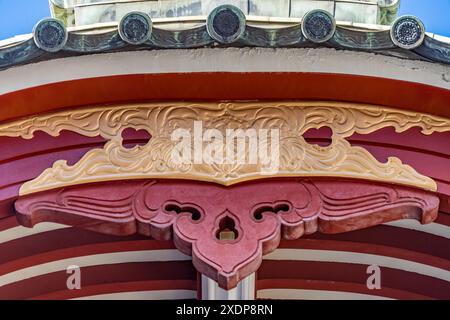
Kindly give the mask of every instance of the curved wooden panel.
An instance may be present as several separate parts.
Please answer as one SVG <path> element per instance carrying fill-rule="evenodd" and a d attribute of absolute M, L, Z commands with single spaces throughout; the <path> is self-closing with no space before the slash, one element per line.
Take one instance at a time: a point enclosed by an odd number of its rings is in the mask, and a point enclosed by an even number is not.
<path fill-rule="evenodd" d="M 348 233 L 334 235 L 314 234 L 298 240 L 281 241 L 280 249 L 325 251 L 329 253 L 318 261 L 300 253 L 299 259 L 291 255 L 285 260 L 264 260 L 258 272 L 256 284 L 259 298 L 322 299 L 344 298 L 349 299 L 448 299 L 450 294 L 449 282 L 427 273 L 430 267 L 450 272 L 449 255 L 446 244 L 450 236 L 450 232 L 439 233 L 442 228 L 450 228 L 450 221 L 447 215 L 441 215 L 431 228 L 427 226 L 404 224 L 396 226 L 384 225 Z M 23 299 L 132 298 L 154 299 L 183 297 L 191 299 L 198 290 L 197 274 L 190 261 L 148 261 L 134 262 L 131 253 L 146 250 L 147 260 L 152 259 L 152 251 L 175 250 L 173 243 L 156 241 L 142 236 L 125 237 L 106 235 L 58 225 L 38 225 L 36 230 L 23 227 L 13 217 L 0 220 L 0 250 L 3 254 L 0 262 L 1 278 L 11 272 L 22 275 L 27 268 L 34 267 L 31 277 L 18 279 L 0 288 L 0 299 Z M 380 265 L 382 290 L 370 290 L 366 288 L 368 255 L 376 256 L 377 264 L 393 257 L 403 262 L 391 266 Z M 66 283 L 68 275 L 64 269 L 72 262 L 81 266 L 82 290 L 67 290 Z M 51 268 L 42 269 L 45 265 L 58 263 L 66 261 L 60 271 L 52 272 Z M 126 254 L 123 260 L 110 260 L 108 254 Z M 417 273 L 407 269 L 415 263 L 422 265 Z M 89 264 L 84 264 L 85 257 L 98 256 Z"/>
<path fill-rule="evenodd" d="M 372 104 L 438 115 L 450 118 L 450 112 L 447 106 L 450 96 L 450 90 L 417 83 L 374 77 L 341 74 L 303 73 L 225 73 L 221 72 L 207 73 L 198 73 L 181 74 L 144 74 L 113 76 L 82 79 L 43 85 L 0 95 L 0 105 L 4 107 L 0 116 L 0 121 L 10 120 L 46 112 L 89 105 L 111 104 L 148 101 L 187 101 L 254 100 L 325 100 Z"/>

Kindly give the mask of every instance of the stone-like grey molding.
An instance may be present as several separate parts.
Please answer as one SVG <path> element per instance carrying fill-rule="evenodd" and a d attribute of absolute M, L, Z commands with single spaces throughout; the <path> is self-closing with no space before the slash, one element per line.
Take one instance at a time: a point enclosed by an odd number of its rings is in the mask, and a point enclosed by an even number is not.
<path fill-rule="evenodd" d="M 108 52 L 159 49 L 182 49 L 220 46 L 235 47 L 247 46 L 252 47 L 285 48 L 318 47 L 318 46 L 349 50 L 364 51 L 410 59 L 432 61 L 446 64 L 450 64 L 450 44 L 442 42 L 425 35 L 423 41 L 418 47 L 410 49 L 400 48 L 393 40 L 390 30 L 380 31 L 366 31 L 351 29 L 345 26 L 337 26 L 333 36 L 328 41 L 321 43 L 315 43 L 307 39 L 303 33 L 301 24 L 294 25 L 281 28 L 270 28 L 246 25 L 241 35 L 229 43 L 215 39 L 209 34 L 206 21 L 204 25 L 184 30 L 166 30 L 153 26 L 148 40 L 141 44 L 133 45 L 126 42 L 120 37 L 118 29 L 99 34 L 86 34 L 68 31 L 67 40 L 59 52 L 48 52 L 38 47 L 33 38 L 4 48 L 0 50 L 0 70 L 9 68 L 14 66 L 75 55 Z"/>

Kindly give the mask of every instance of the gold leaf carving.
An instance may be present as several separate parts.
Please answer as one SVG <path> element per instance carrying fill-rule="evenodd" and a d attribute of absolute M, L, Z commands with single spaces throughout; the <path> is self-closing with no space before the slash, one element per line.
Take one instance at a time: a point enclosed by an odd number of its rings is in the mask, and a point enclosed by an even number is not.
<path fill-rule="evenodd" d="M 0 136 L 22 137 L 29 140 L 37 130 L 57 137 L 62 130 L 67 130 L 91 137 L 99 135 L 109 140 L 103 148 L 88 151 L 79 162 L 70 167 L 64 160 L 56 161 L 52 168 L 47 169 L 37 178 L 24 184 L 20 191 L 22 195 L 70 185 L 109 180 L 150 178 L 173 178 L 209 181 L 225 185 L 229 185 L 243 181 L 274 176 L 278 177 L 299 176 L 327 176 L 353 178 L 381 181 L 413 186 L 429 190 L 436 190 L 436 184 L 432 179 L 418 173 L 411 167 L 402 163 L 398 158 L 389 158 L 388 163 L 379 163 L 365 148 L 353 147 L 344 139 L 356 133 L 366 134 L 391 126 L 398 132 L 403 132 L 413 127 L 420 127 L 423 134 L 450 131 L 450 120 L 430 115 L 373 106 L 325 102 L 253 103 L 156 103 L 101 107 L 59 112 L 0 125 Z M 205 129 L 215 128 L 222 132 L 228 129 L 280 129 L 280 167 L 276 173 L 269 175 L 262 173 L 261 164 L 242 164 L 238 165 L 220 164 L 176 164 L 171 159 L 171 152 L 176 143 L 171 140 L 171 133 L 178 128 L 192 129 L 194 121 L 202 121 Z M 127 149 L 122 146 L 122 130 L 129 128 L 148 130 L 152 137 L 148 144 Z M 310 129 L 318 129 L 327 126 L 333 130 L 332 143 L 328 148 L 307 143 L 302 135 Z"/>

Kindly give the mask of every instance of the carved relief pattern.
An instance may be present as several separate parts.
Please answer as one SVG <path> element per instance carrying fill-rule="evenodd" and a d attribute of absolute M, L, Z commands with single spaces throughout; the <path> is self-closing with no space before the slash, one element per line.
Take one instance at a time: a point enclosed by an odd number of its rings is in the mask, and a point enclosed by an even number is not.
<path fill-rule="evenodd" d="M 123 17 L 119 25 L 119 34 L 123 40 L 130 44 L 137 45 L 145 43 L 149 39 L 151 35 L 152 27 L 152 22 L 150 18 L 147 14 L 135 12 L 131 12 Z"/>
<path fill-rule="evenodd" d="M 56 19 L 50 18 L 41 21 L 37 24 L 33 32 L 34 36 L 34 41 L 38 47 L 45 51 L 51 52 L 55 52 L 61 50 L 65 46 L 68 36 L 67 31 L 64 24 L 60 21 Z"/>
<path fill-rule="evenodd" d="M 391 30 L 391 36 L 394 43 L 400 47 L 406 49 L 413 49 L 419 47 L 423 42 L 425 38 L 425 28 L 422 22 L 417 18 L 413 16 L 402 16 L 395 21 Z"/>
<path fill-rule="evenodd" d="M 307 13 L 303 19 L 302 29 L 304 34 L 306 38 L 313 42 L 320 43 L 330 40 L 333 36 L 336 29 L 336 24 L 334 18 L 331 14 L 326 11 L 322 10 L 314 10 Z"/>
<path fill-rule="evenodd" d="M 227 187 L 214 184 L 189 181 L 165 180 L 127 181 L 113 184 L 107 183 L 70 187 L 58 190 L 53 190 L 22 197 L 16 203 L 17 217 L 21 224 L 30 227 L 42 221 L 52 221 L 109 234 L 127 235 L 138 233 L 160 240 L 173 240 L 177 248 L 184 253 L 192 256 L 194 265 L 198 271 L 219 282 L 220 286 L 227 289 L 235 287 L 238 282 L 258 269 L 263 255 L 276 249 L 281 238 L 292 240 L 314 232 L 331 233 L 346 232 L 400 219 L 416 219 L 426 224 L 436 220 L 439 202 L 438 197 L 427 192 L 400 187 L 385 186 L 362 182 L 290 179 L 266 180 L 259 182 L 249 182 Z M 218 234 L 226 227 L 235 234 L 233 238 L 221 239 Z"/>
<path fill-rule="evenodd" d="M 147 104 L 103 107 L 60 112 L 55 114 L 38 116 L 20 121 L 0 125 L 0 135 L 31 139 L 35 131 L 42 131 L 57 137 L 62 130 L 67 130 L 91 137 L 99 135 L 108 140 L 103 149 L 94 149 L 85 154 L 79 162 L 70 167 L 64 160 L 58 161 L 34 180 L 24 183 L 20 192 L 26 194 L 70 185 L 109 180 L 134 179 L 163 177 L 207 181 L 228 185 L 257 178 L 296 176 L 332 176 L 363 179 L 409 185 L 430 190 L 436 190 L 436 184 L 433 180 L 418 173 L 411 167 L 402 163 L 400 159 L 392 157 L 385 163 L 380 163 L 364 148 L 351 146 L 346 138 L 356 133 L 365 135 L 391 125 L 399 133 L 414 127 L 421 127 L 423 134 L 450 131 L 449 119 L 423 114 L 380 107 L 326 102 L 294 103 L 256 103 L 183 103 Z M 192 131 L 194 121 L 202 121 L 204 129 L 216 128 L 224 133 L 226 129 L 280 129 L 280 167 L 276 173 L 263 173 L 261 164 L 177 164 L 172 160 L 171 153 L 178 141 L 172 141 L 171 134 L 176 128 L 184 128 Z M 148 130 L 152 137 L 146 145 L 127 149 L 122 144 L 121 132 L 127 128 Z M 328 126 L 333 130 L 332 144 L 324 147 L 307 143 L 302 135 L 310 129 L 317 129 Z"/>

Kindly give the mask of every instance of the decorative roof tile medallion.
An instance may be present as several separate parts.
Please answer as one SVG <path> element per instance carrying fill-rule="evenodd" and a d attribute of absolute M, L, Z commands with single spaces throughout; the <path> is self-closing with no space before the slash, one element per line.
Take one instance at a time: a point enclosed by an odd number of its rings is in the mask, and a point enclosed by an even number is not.
<path fill-rule="evenodd" d="M 145 43 L 150 38 L 152 30 L 152 21 L 150 17 L 146 14 L 141 12 L 130 12 L 124 16 L 120 22 L 118 30 L 120 35 L 121 39 L 128 43 L 133 45 L 137 45 Z"/>
<path fill-rule="evenodd" d="M 214 9 L 209 15 L 207 21 L 207 30 L 210 36 L 215 40 L 221 43 L 226 44 L 232 43 L 239 39 L 243 34 L 245 30 L 246 23 L 246 19 L 244 13 L 238 8 L 232 5 L 223 5 Z"/>
<path fill-rule="evenodd" d="M 68 35 L 66 28 L 63 22 L 57 19 L 51 18 L 47 18 L 49 19 L 44 19 L 38 22 L 34 28 L 33 33 L 34 41 L 38 48 L 48 52 L 56 52 L 62 49 L 65 45 L 67 41 Z"/>
<path fill-rule="evenodd" d="M 124 43 L 142 46 L 149 49 L 185 49 L 213 47 L 218 43 L 231 47 L 263 47 L 267 48 L 316 47 L 323 42 L 329 47 L 371 52 L 375 49 L 377 53 L 392 56 L 392 50 L 397 45 L 396 55 L 400 58 L 429 61 L 450 64 L 450 41 L 425 34 L 425 28 L 418 18 L 410 16 L 401 17 L 395 22 L 390 31 L 371 25 L 350 27 L 346 23 L 337 25 L 334 18 L 326 11 L 312 10 L 305 15 L 301 24 L 289 24 L 283 27 L 275 20 L 266 21 L 254 16 L 247 18 L 253 22 L 246 28 L 246 17 L 240 9 L 231 5 L 222 5 L 213 10 L 204 23 L 199 22 L 199 16 L 186 19 L 183 15 L 180 20 L 158 21 L 158 24 L 179 23 L 172 28 L 153 28 L 153 23 L 147 13 L 133 12 L 125 17 L 118 27 L 111 26 L 111 32 L 103 32 L 101 28 L 95 24 L 86 29 L 73 29 L 69 31 L 70 36 L 66 44 L 67 34 L 61 20 L 49 19 L 41 21 L 36 27 L 34 39 L 23 41 L 7 41 L 8 45 L 0 45 L 0 71 L 17 65 L 49 60 L 63 57 L 56 51 L 64 49 L 64 57 L 103 52 L 125 52 L 131 48 Z M 54 53 L 42 55 L 46 51 Z M 191 27 L 193 22 L 197 27 Z"/>
<path fill-rule="evenodd" d="M 423 42 L 425 38 L 425 29 L 424 25 L 417 17 L 411 16 L 402 16 L 395 21 L 391 29 L 391 36 L 392 40 L 395 44 L 401 48 L 410 50 L 419 47 Z"/>
<path fill-rule="evenodd" d="M 302 22 L 302 31 L 305 37 L 309 40 L 315 43 L 324 43 L 332 38 L 336 30 L 336 23 L 334 17 L 329 13 L 323 10 L 313 10 L 304 15 Z"/>

